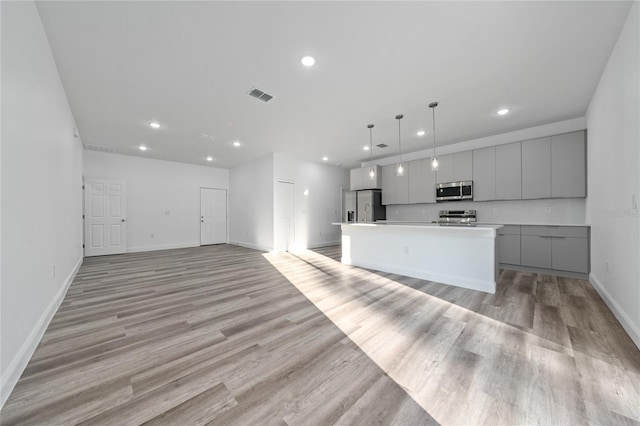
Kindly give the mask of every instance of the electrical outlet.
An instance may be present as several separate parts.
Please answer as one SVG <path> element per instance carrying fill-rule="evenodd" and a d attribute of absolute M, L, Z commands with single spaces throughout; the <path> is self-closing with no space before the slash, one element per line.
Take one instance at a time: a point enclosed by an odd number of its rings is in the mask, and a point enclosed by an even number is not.
<path fill-rule="evenodd" d="M 605 264 L 605 269 L 606 273 L 609 273 L 609 261 L 606 261 Z"/>
<path fill-rule="evenodd" d="M 56 268 L 57 267 L 53 266 L 52 271 L 52 277 L 55 277 L 56 275 Z"/>
<path fill-rule="evenodd" d="M 546 208 L 545 206 L 544 212 L 545 210 L 545 214 L 550 214 L 551 212 L 551 207 L 547 206 Z"/>
<path fill-rule="evenodd" d="M 150 235 L 151 240 L 152 239 L 154 239 L 154 235 L 152 232 Z"/>
<path fill-rule="evenodd" d="M 407 254 L 409 253 L 409 249 L 408 246 L 405 246 L 404 249 L 404 253 Z"/>

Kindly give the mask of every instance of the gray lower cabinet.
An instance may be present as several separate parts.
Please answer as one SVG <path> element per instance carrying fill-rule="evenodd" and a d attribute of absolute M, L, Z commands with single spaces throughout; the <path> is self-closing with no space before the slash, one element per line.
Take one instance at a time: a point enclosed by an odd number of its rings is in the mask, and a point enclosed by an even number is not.
<path fill-rule="evenodd" d="M 538 199 L 551 197 L 551 137 L 545 137 L 543 138 L 535 139 L 522 142 L 522 199 Z"/>
<path fill-rule="evenodd" d="M 430 159 L 422 159 L 409 162 L 407 166 L 408 170 L 408 204 L 429 203 L 435 203 L 435 192 L 436 172 L 431 170 L 431 163 Z"/>
<path fill-rule="evenodd" d="M 489 147 L 480 149 L 474 150 L 472 155 L 473 167 L 473 193 L 474 201 L 496 200 L 496 168 L 495 147 Z"/>
<path fill-rule="evenodd" d="M 522 225 L 520 236 L 520 263 L 513 263 L 500 259 L 500 263 L 506 263 L 529 267 L 585 274 L 589 274 L 589 227 L 547 226 L 538 226 Z"/>
<path fill-rule="evenodd" d="M 554 136 L 551 137 L 551 196 L 555 198 L 582 197 L 586 197 L 586 135 L 585 131 L 580 131 Z"/>
<path fill-rule="evenodd" d="M 408 181 L 408 175 L 407 166 L 405 163 L 405 172 L 403 176 L 397 176 L 397 165 L 394 164 L 382 166 L 382 205 L 403 204 L 408 204 L 409 200 Z"/>
<path fill-rule="evenodd" d="M 521 244 L 520 225 L 506 225 L 498 230 L 497 245 L 497 253 L 499 263 L 517 265 L 521 265 Z"/>
<path fill-rule="evenodd" d="M 557 270 L 585 273 L 589 273 L 589 247 L 587 238 L 559 237 L 553 237 L 551 250 L 552 254 L 552 269 Z"/>
<path fill-rule="evenodd" d="M 551 254 L 552 242 L 551 237 L 535 235 L 521 235 L 521 265 L 525 266 L 548 269 L 552 269 Z"/>
<path fill-rule="evenodd" d="M 496 164 L 496 199 L 500 200 L 521 199 L 521 142 L 497 146 L 495 158 Z"/>

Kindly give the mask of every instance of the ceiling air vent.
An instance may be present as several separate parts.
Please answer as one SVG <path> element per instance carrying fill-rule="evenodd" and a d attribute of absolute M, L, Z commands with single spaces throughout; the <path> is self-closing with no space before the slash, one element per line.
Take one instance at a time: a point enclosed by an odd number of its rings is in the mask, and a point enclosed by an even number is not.
<path fill-rule="evenodd" d="M 264 102 L 267 102 L 274 98 L 273 97 L 272 95 L 266 93 L 255 87 L 254 87 L 247 93 L 251 96 Z"/>
<path fill-rule="evenodd" d="M 84 147 L 87 150 L 102 152 L 109 153 L 116 153 L 116 149 L 111 147 L 94 145 L 85 144 Z"/>
<path fill-rule="evenodd" d="M 216 138 L 217 137 L 206 134 L 202 133 L 201 133 L 198 135 L 198 139 L 204 141 L 210 142 L 214 142 Z"/>
<path fill-rule="evenodd" d="M 378 144 L 376 146 L 380 148 L 384 148 L 388 147 L 388 145 L 383 143 Z"/>

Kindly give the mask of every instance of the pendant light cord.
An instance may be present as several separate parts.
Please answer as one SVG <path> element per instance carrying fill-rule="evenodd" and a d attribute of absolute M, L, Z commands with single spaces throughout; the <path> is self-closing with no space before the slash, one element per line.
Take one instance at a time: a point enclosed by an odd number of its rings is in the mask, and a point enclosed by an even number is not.
<path fill-rule="evenodd" d="M 435 107 L 432 107 L 432 111 L 433 127 L 433 142 L 434 158 L 436 155 L 436 134 L 435 115 Z"/>
<path fill-rule="evenodd" d="M 370 131 L 370 166 L 373 167 L 372 156 L 372 128 L 375 126 L 372 124 L 370 125 L 368 125 L 368 127 Z"/>
<path fill-rule="evenodd" d="M 395 117 L 398 121 L 398 127 L 399 147 L 399 163 L 401 166 L 402 162 L 402 158 L 401 139 L 401 126 L 400 121 L 403 117 L 403 115 L 398 115 Z"/>

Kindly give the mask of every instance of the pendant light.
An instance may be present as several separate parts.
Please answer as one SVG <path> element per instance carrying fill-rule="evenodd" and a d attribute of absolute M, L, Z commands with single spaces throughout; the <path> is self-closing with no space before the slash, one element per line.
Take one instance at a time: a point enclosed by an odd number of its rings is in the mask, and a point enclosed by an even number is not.
<path fill-rule="evenodd" d="M 439 161 L 436 154 L 436 138 L 435 115 L 435 109 L 438 105 L 438 102 L 431 102 L 428 107 L 432 109 L 433 129 L 433 156 L 431 162 L 431 170 L 436 172 L 439 168 Z"/>
<path fill-rule="evenodd" d="M 366 126 L 369 129 L 370 133 L 370 150 L 369 148 L 370 154 L 370 162 L 369 179 L 374 181 L 376 177 L 375 166 L 373 163 L 372 156 L 373 145 L 372 142 L 372 129 L 374 126 L 374 124 L 370 124 Z"/>
<path fill-rule="evenodd" d="M 395 117 L 398 121 L 398 129 L 399 151 L 399 161 L 397 167 L 397 176 L 400 176 L 398 177 L 404 176 L 404 166 L 402 162 L 401 136 L 401 128 L 400 121 L 403 117 L 403 115 L 401 114 Z"/>

